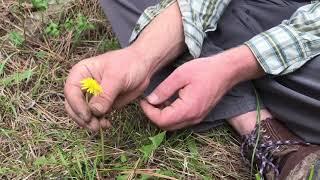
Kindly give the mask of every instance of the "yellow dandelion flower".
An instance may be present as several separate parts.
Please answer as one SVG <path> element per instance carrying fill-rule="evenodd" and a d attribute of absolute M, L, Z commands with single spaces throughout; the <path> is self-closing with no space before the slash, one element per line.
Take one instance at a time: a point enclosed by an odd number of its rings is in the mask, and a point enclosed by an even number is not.
<path fill-rule="evenodd" d="M 86 92 L 91 94 L 95 96 L 97 96 L 103 92 L 103 90 L 99 83 L 95 80 L 92 78 L 86 78 L 80 81 L 82 88 L 80 89 L 85 90 L 86 90 Z"/>

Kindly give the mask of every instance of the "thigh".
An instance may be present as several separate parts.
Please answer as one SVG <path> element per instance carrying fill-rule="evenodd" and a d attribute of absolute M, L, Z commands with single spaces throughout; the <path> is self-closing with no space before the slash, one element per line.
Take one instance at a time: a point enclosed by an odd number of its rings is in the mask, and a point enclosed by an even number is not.
<path fill-rule="evenodd" d="M 297 71 L 289 75 L 283 77 L 271 78 L 266 77 L 262 79 L 255 81 L 255 84 L 266 107 L 277 117 L 286 124 L 291 130 L 304 139 L 309 142 L 320 144 L 320 74 L 319 76 L 320 68 L 320 56 L 318 56 L 305 65 Z"/>
<path fill-rule="evenodd" d="M 100 3 L 108 19 L 111 24 L 112 28 L 116 35 L 122 47 L 124 47 L 128 46 L 129 40 L 130 37 L 137 20 L 146 8 L 150 6 L 154 5 L 160 1 L 158 0 L 100 0 Z"/>

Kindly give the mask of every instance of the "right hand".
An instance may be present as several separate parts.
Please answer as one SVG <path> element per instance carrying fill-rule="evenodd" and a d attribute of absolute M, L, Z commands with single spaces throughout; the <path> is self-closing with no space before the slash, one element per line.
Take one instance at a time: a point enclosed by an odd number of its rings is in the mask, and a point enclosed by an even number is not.
<path fill-rule="evenodd" d="M 150 80 L 150 71 L 145 63 L 144 65 L 143 57 L 135 50 L 127 48 L 125 49 L 109 52 L 99 56 L 83 60 L 75 65 L 74 65 L 69 74 L 64 88 L 64 92 L 66 100 L 65 102 L 65 106 L 68 113 L 76 123 L 82 127 L 90 129 L 92 131 L 98 131 L 100 128 L 105 129 L 110 126 L 109 120 L 105 119 L 103 116 L 114 108 L 120 108 L 141 95 L 148 85 Z M 84 93 L 81 89 L 80 80 L 91 77 L 99 82 L 103 89 L 103 93 L 90 99 L 89 103 L 86 102 Z"/>

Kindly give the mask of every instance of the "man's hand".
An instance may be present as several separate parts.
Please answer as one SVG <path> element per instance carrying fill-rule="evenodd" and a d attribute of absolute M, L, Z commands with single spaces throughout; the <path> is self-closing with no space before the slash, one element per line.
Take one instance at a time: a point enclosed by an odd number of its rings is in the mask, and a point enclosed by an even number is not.
<path fill-rule="evenodd" d="M 71 70 L 65 85 L 64 91 L 66 99 L 65 104 L 66 109 L 70 116 L 81 126 L 89 129 L 96 132 L 100 127 L 104 129 L 110 126 L 110 122 L 106 119 L 103 116 L 113 108 L 119 108 L 136 98 L 144 91 L 148 84 L 150 79 L 148 69 L 144 63 L 142 55 L 132 49 L 129 48 L 111 52 L 95 57 L 83 60 L 74 66 Z M 103 93 L 100 95 L 92 98 L 87 104 L 84 94 L 81 89 L 80 80 L 90 77 L 92 77 L 100 83 L 103 89 Z"/>
<path fill-rule="evenodd" d="M 255 59 L 249 48 L 242 46 L 208 58 L 203 58 L 191 61 L 184 64 L 178 68 L 147 97 L 147 101 L 141 101 L 141 105 L 145 113 L 153 123 L 166 130 L 174 130 L 200 123 L 210 111 L 218 102 L 223 96 L 229 90 L 236 84 L 243 81 L 259 77 L 264 73 Z M 178 98 L 173 102 L 168 104 L 167 100 L 176 93 L 178 93 Z M 158 108 L 162 104 L 169 105 L 164 108 Z"/>
<path fill-rule="evenodd" d="M 150 77 L 157 71 L 181 54 L 185 48 L 181 16 L 177 2 L 175 2 L 155 18 L 142 32 L 136 40 L 130 47 L 120 50 L 111 52 L 92 58 L 84 60 L 73 67 L 69 75 L 65 85 L 66 109 L 69 114 L 80 126 L 88 128 L 93 131 L 110 126 L 110 122 L 102 117 L 107 113 L 110 112 L 113 107 L 116 108 L 123 106 L 137 97 L 143 92 L 149 83 Z M 92 77 L 102 85 L 103 91 L 102 95 L 92 98 L 88 104 L 85 100 L 84 94 L 81 90 L 80 83 L 82 79 Z"/>

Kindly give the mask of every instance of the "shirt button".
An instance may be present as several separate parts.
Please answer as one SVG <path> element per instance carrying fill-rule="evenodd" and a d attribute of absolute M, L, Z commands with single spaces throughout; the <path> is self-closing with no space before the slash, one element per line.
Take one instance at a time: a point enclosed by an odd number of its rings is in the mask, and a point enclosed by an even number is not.
<path fill-rule="evenodd" d="M 134 29 L 135 31 L 139 31 L 140 29 L 140 24 L 137 24 Z"/>

